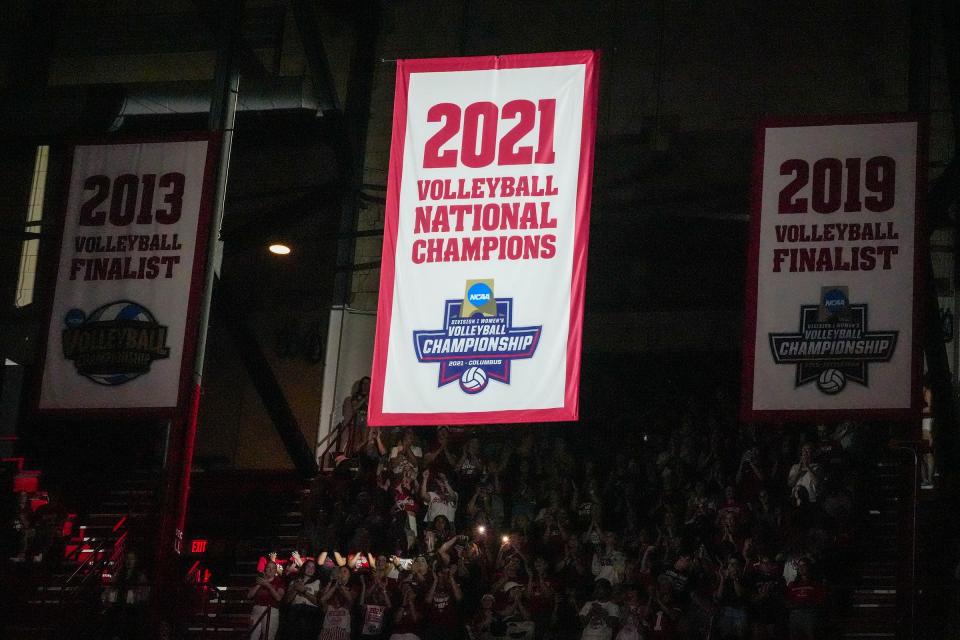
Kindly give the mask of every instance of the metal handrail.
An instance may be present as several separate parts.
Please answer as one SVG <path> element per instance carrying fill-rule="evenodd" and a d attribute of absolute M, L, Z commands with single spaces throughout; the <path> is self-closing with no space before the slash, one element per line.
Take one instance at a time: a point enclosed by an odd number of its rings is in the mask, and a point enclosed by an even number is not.
<path fill-rule="evenodd" d="M 269 635 L 269 628 L 271 611 L 275 607 L 267 606 L 265 610 L 261 614 L 256 621 L 252 623 L 248 632 L 248 633 L 244 635 L 248 635 L 254 631 L 266 616 L 267 619 L 266 624 L 261 627 L 260 636 L 260 640 L 262 640 Z"/>
<path fill-rule="evenodd" d="M 220 614 L 223 608 L 223 595 L 218 587 L 214 586 L 212 588 L 216 596 L 217 601 L 216 608 L 217 609 L 214 615 L 214 620 L 219 620 Z M 205 596 L 204 601 L 203 614 L 204 618 L 203 633 L 202 638 L 206 638 L 208 630 L 207 625 L 209 618 L 207 615 L 207 606 L 209 603 L 209 599 Z"/>
<path fill-rule="evenodd" d="M 209 594 L 212 589 L 216 598 L 216 609 L 213 614 L 213 619 L 219 619 L 223 606 L 223 595 L 217 586 L 204 583 L 196 583 L 191 579 L 196 575 L 202 576 L 202 572 L 206 570 L 203 564 L 198 560 L 189 569 L 183 580 L 183 584 L 189 588 L 193 588 L 197 592 L 201 592 L 203 597 L 201 609 L 199 613 L 203 620 L 201 631 L 201 638 L 207 638 L 208 636 L 210 615 L 208 609 L 210 602 Z"/>
<path fill-rule="evenodd" d="M 911 483 L 912 487 L 911 539 L 910 578 L 910 638 L 916 638 L 917 582 L 917 567 L 918 555 L 917 551 L 918 501 L 919 503 L 918 492 L 920 481 L 920 469 L 919 456 L 916 448 L 924 443 L 917 441 L 904 441 L 892 440 L 888 445 L 889 450 L 904 451 L 911 455 L 913 464 Z"/>
<path fill-rule="evenodd" d="M 327 443 L 325 448 L 319 457 L 321 472 L 324 467 L 324 463 L 331 450 L 339 450 L 343 433 L 349 424 L 351 424 L 355 417 L 348 421 L 340 421 L 327 435 L 324 439 Z"/>
<path fill-rule="evenodd" d="M 92 585 L 98 585 L 104 571 L 108 566 L 117 567 L 126 550 L 129 533 L 128 524 L 131 516 L 144 500 L 142 494 L 133 494 L 128 501 L 126 511 L 114 524 L 111 529 L 111 534 L 119 534 L 111 541 L 101 538 L 83 536 L 76 548 L 64 557 L 64 561 L 76 560 L 79 564 L 68 577 L 58 584 L 54 583 L 52 575 L 40 587 L 41 593 L 45 594 L 52 591 L 57 591 L 61 597 L 54 617 L 60 630 L 64 630 L 69 623 L 68 611 Z M 90 553 L 90 558 L 80 559 L 84 553 Z"/>

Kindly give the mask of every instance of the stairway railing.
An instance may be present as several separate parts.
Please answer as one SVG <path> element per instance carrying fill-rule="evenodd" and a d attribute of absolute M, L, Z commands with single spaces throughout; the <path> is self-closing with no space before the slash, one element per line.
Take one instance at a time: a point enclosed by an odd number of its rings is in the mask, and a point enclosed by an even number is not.
<path fill-rule="evenodd" d="M 58 597 L 56 608 L 47 618 L 64 638 L 69 632 L 76 633 L 77 617 L 81 603 L 99 601 L 103 578 L 108 572 L 112 574 L 121 566 L 131 538 L 130 524 L 132 517 L 143 504 L 145 496 L 135 491 L 127 502 L 126 513 L 119 517 L 106 536 L 99 537 L 83 535 L 75 548 L 60 560 L 67 566 L 76 561 L 76 566 L 65 579 L 57 581 L 54 576 L 49 576 L 38 588 L 43 604 L 49 603 L 48 595 L 56 593 Z"/>
<path fill-rule="evenodd" d="M 202 620 L 200 635 L 201 640 L 208 638 L 210 630 L 216 632 L 224 605 L 223 596 L 220 589 L 216 586 L 210 585 L 206 580 L 205 575 L 208 570 L 198 559 L 188 570 L 183 580 L 183 587 L 188 592 L 193 592 L 186 597 L 193 604 L 200 598 L 199 612 L 192 606 L 184 607 L 185 619 L 181 621 L 180 627 L 186 626 L 190 624 L 189 616 L 199 615 Z M 216 598 L 213 610 L 210 609 L 211 599 L 211 592 Z M 215 637 L 223 637 L 215 633 Z M 213 621 L 211 630 L 211 620 Z"/>
<path fill-rule="evenodd" d="M 318 442 L 318 447 L 325 445 L 324 449 L 318 459 L 318 465 L 321 472 L 327 470 L 327 465 L 329 454 L 333 451 L 341 451 L 343 433 L 354 424 L 352 421 L 342 421 L 336 424 L 326 436 Z"/>

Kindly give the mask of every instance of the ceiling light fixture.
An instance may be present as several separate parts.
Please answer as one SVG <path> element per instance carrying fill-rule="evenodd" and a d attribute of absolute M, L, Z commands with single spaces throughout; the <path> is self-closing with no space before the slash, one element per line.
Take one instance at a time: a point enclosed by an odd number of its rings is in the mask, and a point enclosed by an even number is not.
<path fill-rule="evenodd" d="M 280 243 L 274 243 L 269 246 L 269 251 L 274 254 L 279 255 L 287 255 L 291 253 L 291 249 L 288 245 Z"/>

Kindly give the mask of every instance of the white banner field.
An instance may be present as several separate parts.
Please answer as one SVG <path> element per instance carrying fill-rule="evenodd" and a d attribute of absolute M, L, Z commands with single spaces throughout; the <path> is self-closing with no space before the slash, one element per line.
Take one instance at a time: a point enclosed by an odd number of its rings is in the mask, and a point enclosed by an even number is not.
<path fill-rule="evenodd" d="M 465 424 L 577 420 L 581 338 L 596 114 L 597 69 L 594 51 L 398 61 L 393 130 L 369 416 L 370 425 Z"/>
<path fill-rule="evenodd" d="M 119 413 L 139 411 L 172 412 L 183 405 L 196 338 L 196 313 L 201 292 L 212 181 L 212 144 L 206 134 L 180 137 L 173 141 L 85 144 L 74 147 L 71 176 L 64 215 L 56 286 L 50 314 L 39 401 L 40 411 L 73 411 Z"/>
<path fill-rule="evenodd" d="M 813 121 L 764 123 L 758 130 L 745 324 L 742 411 L 745 421 L 820 421 L 854 418 L 904 419 L 918 415 L 920 360 L 919 311 L 921 300 L 922 247 L 918 185 L 922 185 L 920 125 L 916 119 L 893 117 L 870 119 L 824 119 Z"/>

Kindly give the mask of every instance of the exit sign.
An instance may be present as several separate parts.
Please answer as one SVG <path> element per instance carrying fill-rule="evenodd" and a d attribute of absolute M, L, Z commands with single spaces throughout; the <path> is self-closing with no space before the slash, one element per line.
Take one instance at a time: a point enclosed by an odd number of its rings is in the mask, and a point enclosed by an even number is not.
<path fill-rule="evenodd" d="M 205 553 L 207 546 L 208 541 L 205 539 L 195 539 L 191 541 L 190 552 L 194 554 L 200 554 Z"/>

